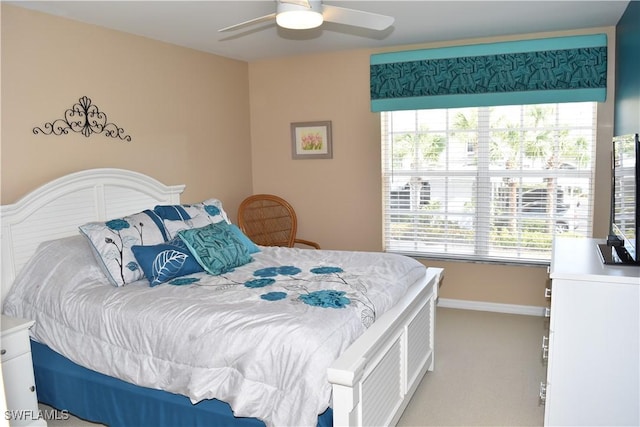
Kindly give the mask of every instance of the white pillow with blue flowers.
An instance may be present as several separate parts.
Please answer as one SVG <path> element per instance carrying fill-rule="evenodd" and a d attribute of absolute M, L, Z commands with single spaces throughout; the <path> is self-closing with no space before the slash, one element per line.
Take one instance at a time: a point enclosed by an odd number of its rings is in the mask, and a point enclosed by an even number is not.
<path fill-rule="evenodd" d="M 212 198 L 199 203 L 188 205 L 181 205 L 184 209 L 192 218 L 203 215 L 207 216 L 210 224 L 216 223 L 224 220 L 226 223 L 231 223 L 226 213 L 223 208 L 222 203 L 220 200 Z"/>
<path fill-rule="evenodd" d="M 208 215 L 201 214 L 199 215 L 193 216 L 189 219 L 181 221 L 181 220 L 174 221 L 166 220 L 166 218 L 163 222 L 167 235 L 170 240 L 178 237 L 178 232 L 185 230 L 196 228 L 200 228 L 208 225 L 214 223 L 224 221 L 222 220 L 213 222 Z"/>
<path fill-rule="evenodd" d="M 145 276 L 131 249 L 133 245 L 156 245 L 165 242 L 165 234 L 152 217 L 153 212 L 145 211 L 133 215 L 102 222 L 90 222 L 79 227 L 81 233 L 87 237 L 93 248 L 95 257 L 100 263 L 109 281 L 116 286 L 122 286 L 141 279 Z"/>

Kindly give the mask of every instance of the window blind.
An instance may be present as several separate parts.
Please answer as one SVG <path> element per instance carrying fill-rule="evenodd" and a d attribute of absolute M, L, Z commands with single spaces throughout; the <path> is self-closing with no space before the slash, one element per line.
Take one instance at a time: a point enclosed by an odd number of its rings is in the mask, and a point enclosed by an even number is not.
<path fill-rule="evenodd" d="M 557 234 L 591 237 L 592 227 L 597 103 L 587 102 L 399 111 L 382 113 L 382 134 L 384 245 L 387 251 L 434 258 L 465 259 L 494 262 L 545 263 L 550 259 L 552 238 Z"/>

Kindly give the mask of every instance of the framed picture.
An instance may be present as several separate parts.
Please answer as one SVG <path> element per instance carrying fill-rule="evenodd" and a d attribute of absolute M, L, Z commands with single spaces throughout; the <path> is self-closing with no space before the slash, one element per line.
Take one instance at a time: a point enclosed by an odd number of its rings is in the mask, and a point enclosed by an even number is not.
<path fill-rule="evenodd" d="M 292 159 L 332 159 L 332 153 L 331 121 L 321 121 L 317 122 L 300 122 L 291 124 L 292 154 Z"/>

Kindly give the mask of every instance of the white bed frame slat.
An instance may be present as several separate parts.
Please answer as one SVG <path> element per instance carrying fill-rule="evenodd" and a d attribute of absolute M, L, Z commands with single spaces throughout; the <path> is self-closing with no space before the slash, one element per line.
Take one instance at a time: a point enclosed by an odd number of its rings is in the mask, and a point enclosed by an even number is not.
<path fill-rule="evenodd" d="M 418 283 L 411 287 L 401 301 L 383 315 L 334 362 L 328 371 L 328 377 L 333 389 L 334 426 L 395 425 L 425 373 L 434 368 L 434 339 L 435 309 L 438 287 L 443 275 L 442 268 L 428 268 L 425 277 Z M 156 180 L 140 173 L 119 169 L 94 169 L 74 173 L 54 180 L 33 191 L 14 204 L 0 206 L 2 287 L 2 302 L 16 276 L 42 242 L 78 234 L 78 227 L 84 223 L 121 217 L 148 209 L 158 204 L 179 204 L 184 185 L 167 186 Z"/>
<path fill-rule="evenodd" d="M 435 361 L 435 308 L 439 283 L 443 277 L 443 270 L 439 268 L 427 268 L 427 274 L 422 281 L 411 288 L 399 303 L 385 313 L 332 364 L 328 371 L 329 380 L 333 387 L 334 426 L 361 426 L 380 425 L 391 426 L 397 423 L 426 372 L 434 369 Z"/>
<path fill-rule="evenodd" d="M 363 404 L 362 405 L 362 424 L 368 426 L 381 426 L 390 425 L 389 415 L 394 413 L 401 404 L 403 399 L 401 362 L 402 352 L 400 336 L 382 357 L 376 365 L 376 369 L 367 376 L 362 383 Z"/>

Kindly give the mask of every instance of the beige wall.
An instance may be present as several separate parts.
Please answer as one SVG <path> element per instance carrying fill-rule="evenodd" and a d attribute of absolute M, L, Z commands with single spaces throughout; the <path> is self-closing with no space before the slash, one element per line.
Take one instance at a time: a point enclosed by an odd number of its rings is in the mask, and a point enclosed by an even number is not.
<path fill-rule="evenodd" d="M 250 63 L 251 124 L 254 193 L 273 192 L 281 195 L 292 203 L 298 214 L 299 237 L 317 241 L 325 248 L 351 250 L 380 250 L 382 246 L 380 131 L 379 115 L 370 113 L 368 67 L 369 51 L 349 51 L 338 53 L 297 57 Z M 290 122 L 332 121 L 333 159 L 292 160 Z"/>
<path fill-rule="evenodd" d="M 299 233 L 302 237 L 318 241 L 324 248 L 379 251 L 382 247 L 380 115 L 369 111 L 369 61 L 372 50 L 358 50 L 253 62 L 249 66 L 251 105 L 251 123 L 253 166 L 253 188 L 255 192 L 275 192 L 281 194 L 293 204 L 299 215 Z M 546 267 L 528 267 L 473 263 L 424 261 L 426 265 L 445 267 L 445 278 L 440 297 L 521 305 L 543 306 L 548 304 L 544 297 L 544 289 L 547 284 Z M 598 163 L 595 236 L 605 236 L 607 231 L 609 190 L 608 181 L 614 85 L 610 83 L 609 100 L 599 106 Z M 333 129 L 333 160 L 291 160 L 290 122 L 331 120 Z M 559 33 L 533 34 L 515 37 L 511 39 L 603 32 L 608 33 L 610 46 L 614 46 L 614 27 Z M 386 50 L 402 50 L 445 46 L 445 43 L 398 47 Z M 460 44 L 510 40 L 506 37 L 478 40 L 465 40 L 455 43 Z M 613 60 L 610 60 L 609 75 L 613 79 Z"/>
<path fill-rule="evenodd" d="M 368 75 L 370 50 L 361 50 L 260 61 L 249 64 L 2 4 L 1 74 L 1 204 L 12 203 L 27 192 L 53 178 L 77 170 L 98 167 L 116 167 L 136 170 L 153 176 L 168 184 L 188 184 L 182 200 L 192 202 L 215 196 L 221 199 L 233 219 L 239 202 L 249 193 L 274 192 L 290 200 L 299 214 L 299 237 L 318 241 L 326 249 L 379 251 L 382 247 L 380 132 L 379 114 L 370 113 Z M 445 280 L 441 297 L 535 306 L 546 305 L 542 293 L 547 281 L 546 268 L 451 262 L 424 262 L 445 267 Z M 33 135 L 32 128 L 62 117 L 65 110 L 86 95 L 133 139 L 129 144 L 97 135 L 86 138 L 78 133 L 62 136 Z M 291 160 L 290 122 L 332 120 L 335 158 L 328 160 Z M 608 164 L 612 119 L 612 90 L 608 101 L 601 105 L 596 206 L 596 236 L 604 236 L 608 219 Z M 613 47 L 613 27 L 584 32 L 608 32 Z M 611 60 L 609 86 L 613 88 L 613 64 Z"/>
<path fill-rule="evenodd" d="M 2 204 L 14 202 L 27 192 L 56 177 L 78 170 L 101 167 L 125 168 L 148 174 L 167 184 L 188 184 L 182 200 L 195 203 L 211 196 L 219 197 L 233 213 L 242 198 L 251 192 L 248 66 L 246 62 L 233 60 L 27 10 L 2 3 L 2 65 L 1 192 Z M 132 138 L 132 142 L 122 142 L 97 133 L 87 137 L 75 132 L 61 136 L 34 135 L 32 129 L 59 118 L 82 96 L 88 96 L 107 116 L 108 120 L 123 128 Z"/>

